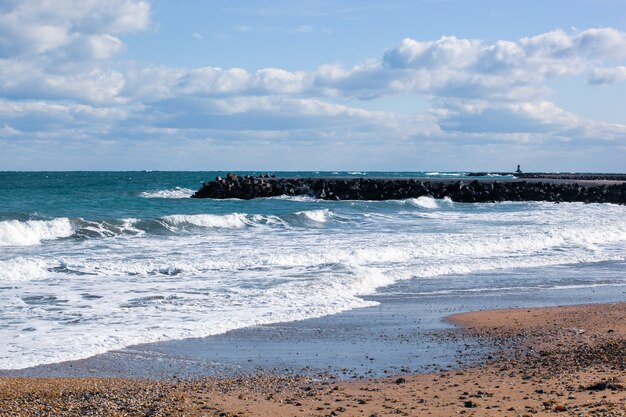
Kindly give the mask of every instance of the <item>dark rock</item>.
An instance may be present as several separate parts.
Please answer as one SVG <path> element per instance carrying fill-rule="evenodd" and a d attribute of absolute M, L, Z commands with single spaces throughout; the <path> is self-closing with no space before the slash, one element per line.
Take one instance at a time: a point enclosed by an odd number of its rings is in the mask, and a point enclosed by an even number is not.
<path fill-rule="evenodd" d="M 464 402 L 464 407 L 467 408 L 476 408 L 477 406 L 477 404 L 473 401 L 469 400 Z"/>
<path fill-rule="evenodd" d="M 626 174 L 604 173 L 586 173 L 572 174 L 550 173 L 515 173 L 514 175 L 519 178 L 548 179 L 571 180 L 598 180 L 621 181 L 626 181 Z"/>
<path fill-rule="evenodd" d="M 600 382 L 584 388 L 586 389 L 584 390 L 593 391 L 603 391 L 608 389 L 614 391 L 619 391 L 624 389 L 624 387 L 620 384 L 615 381 L 602 381 Z"/>
<path fill-rule="evenodd" d="M 436 198 L 448 197 L 457 202 L 471 203 L 476 202 L 531 201 L 606 203 L 626 204 L 626 182 L 609 184 L 600 184 L 596 183 L 584 184 L 548 181 L 514 181 L 474 180 L 468 183 L 456 180 L 430 180 L 424 181 L 413 178 L 275 178 L 246 176 L 242 178 L 230 172 L 225 179 L 216 176 L 215 181 L 206 182 L 200 190 L 193 195 L 194 198 L 212 198 L 217 199 L 232 198 L 247 199 L 285 195 L 308 195 L 327 200 L 379 200 L 416 198 L 422 196 L 430 196 Z"/>

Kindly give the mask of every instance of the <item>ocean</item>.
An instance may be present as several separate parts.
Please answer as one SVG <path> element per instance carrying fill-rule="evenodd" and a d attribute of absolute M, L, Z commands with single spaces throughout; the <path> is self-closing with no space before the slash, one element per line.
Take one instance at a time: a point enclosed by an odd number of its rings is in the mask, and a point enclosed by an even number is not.
<path fill-rule="evenodd" d="M 324 201 L 306 197 L 280 197 L 245 201 L 188 198 L 206 181 L 226 172 L 0 172 L 0 340 L 0 369 L 16 369 L 83 358 L 137 344 L 210 336 L 245 327 L 320 317 L 377 304 L 370 296 L 386 288 L 410 289 L 416 300 L 457 293 L 498 294 L 606 287 L 622 292 L 626 287 L 626 206 L 573 203 L 517 202 L 466 204 L 428 198 L 382 201 Z M 465 173 L 411 172 L 274 172 L 278 176 L 371 176 L 463 178 Z M 563 274 L 563 267 L 575 268 L 586 273 Z"/>

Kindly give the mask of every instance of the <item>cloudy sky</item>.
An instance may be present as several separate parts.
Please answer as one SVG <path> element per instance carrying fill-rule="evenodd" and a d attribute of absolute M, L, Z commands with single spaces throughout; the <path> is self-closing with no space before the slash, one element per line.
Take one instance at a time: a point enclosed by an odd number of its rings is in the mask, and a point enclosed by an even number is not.
<path fill-rule="evenodd" d="M 167 170 L 512 170 L 519 162 L 524 170 L 626 171 L 626 0 L 612 0 L 264 0 L 0 0 L 0 170 Z"/>

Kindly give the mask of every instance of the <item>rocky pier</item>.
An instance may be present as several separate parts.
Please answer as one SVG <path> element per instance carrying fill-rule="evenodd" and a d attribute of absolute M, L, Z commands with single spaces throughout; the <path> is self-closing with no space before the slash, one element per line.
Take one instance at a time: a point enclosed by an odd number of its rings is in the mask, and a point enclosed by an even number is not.
<path fill-rule="evenodd" d="M 281 196 L 299 196 L 303 195 L 326 200 L 381 200 L 415 198 L 422 196 L 430 196 L 436 198 L 449 198 L 457 202 L 543 201 L 626 204 L 626 181 L 559 179 L 515 179 L 501 180 L 484 178 L 463 180 L 420 178 L 345 178 L 341 177 L 307 178 L 276 178 L 270 175 L 256 176 L 240 176 L 231 173 L 224 177 L 217 177 L 212 181 L 207 182 L 191 197 L 201 198 L 225 199 L 229 198 L 246 199 Z"/>

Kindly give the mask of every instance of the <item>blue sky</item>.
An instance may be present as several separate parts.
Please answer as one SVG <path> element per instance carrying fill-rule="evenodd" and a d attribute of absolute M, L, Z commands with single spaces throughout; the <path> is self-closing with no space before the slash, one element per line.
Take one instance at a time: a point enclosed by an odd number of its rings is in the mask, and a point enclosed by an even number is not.
<path fill-rule="evenodd" d="M 0 170 L 131 170 L 138 169 L 207 170 L 511 170 L 519 163 L 524 170 L 626 171 L 626 2 L 619 0 L 568 0 L 521 1 L 485 0 L 311 1 L 91 0 L 5 0 L 0 3 Z"/>

